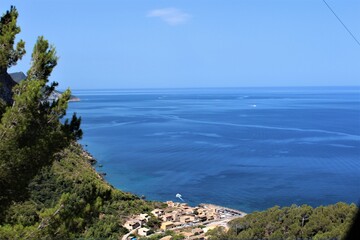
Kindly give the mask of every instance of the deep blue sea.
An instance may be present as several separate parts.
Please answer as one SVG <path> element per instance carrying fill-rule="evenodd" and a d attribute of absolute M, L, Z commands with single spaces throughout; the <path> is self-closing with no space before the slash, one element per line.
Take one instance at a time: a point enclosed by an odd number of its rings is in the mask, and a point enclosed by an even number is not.
<path fill-rule="evenodd" d="M 177 200 L 175 194 L 180 193 L 185 201 L 193 205 L 200 203 L 212 203 L 239 209 L 248 212 L 265 209 L 275 205 L 308 204 L 315 206 L 330 204 L 340 201 L 359 203 L 360 197 L 360 87 L 335 87 L 319 88 L 249 88 L 215 89 L 111 90 L 82 90 L 72 92 L 82 100 L 70 103 L 69 114 L 75 112 L 82 117 L 82 125 L 84 136 L 81 142 L 97 159 L 99 164 L 104 165 L 99 170 L 107 173 L 106 179 L 114 186 L 123 190 L 146 196 L 150 200 Z"/>

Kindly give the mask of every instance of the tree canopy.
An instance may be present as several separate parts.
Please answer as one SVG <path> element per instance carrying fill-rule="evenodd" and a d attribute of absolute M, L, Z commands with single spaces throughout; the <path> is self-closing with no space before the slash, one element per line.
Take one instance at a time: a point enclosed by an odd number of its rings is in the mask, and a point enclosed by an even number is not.
<path fill-rule="evenodd" d="M 214 229 L 208 233 L 209 237 L 214 240 L 227 239 L 344 239 L 354 219 L 357 209 L 355 204 L 349 205 L 341 202 L 336 204 L 327 206 L 321 206 L 316 208 L 306 205 L 299 206 L 295 205 L 281 208 L 278 206 L 273 207 L 265 211 L 252 213 L 242 218 L 235 219 L 228 224 L 230 228 L 227 232 L 220 228 Z"/>
<path fill-rule="evenodd" d="M 26 194 L 26 188 L 30 180 L 39 172 L 41 168 L 52 163 L 55 158 L 57 153 L 82 136 L 82 132 L 80 126 L 81 119 L 74 115 L 71 120 L 66 120 L 63 124 L 60 120 L 65 116 L 68 102 L 72 93 L 68 89 L 57 99 L 49 99 L 58 84 L 55 82 L 48 85 L 50 75 L 57 63 L 56 49 L 52 46 L 42 36 L 37 39 L 32 55 L 31 67 L 28 73 L 28 78 L 13 88 L 13 101 L 12 105 L 8 106 L 1 117 L 0 128 L 0 212 L 15 199 L 19 199 Z M 20 59 L 25 52 L 23 48 L 24 42 L 20 41 L 15 50 L 13 49 L 15 35 L 20 32 L 20 28 L 16 25 L 16 21 L 18 14 L 15 7 L 11 7 L 10 11 L 6 12 L 1 19 L 1 23 L 0 40 L 2 44 L 1 53 L 1 68 L 13 66 L 19 58 Z"/>
<path fill-rule="evenodd" d="M 71 94 L 69 89 L 54 99 L 54 92 L 58 84 L 54 82 L 49 83 L 51 73 L 56 66 L 58 60 L 55 47 L 48 42 L 44 37 L 39 36 L 35 45 L 31 57 L 31 66 L 27 73 L 27 78 L 15 86 L 8 84 L 7 88 L 11 87 L 11 101 L 2 101 L 0 96 L 0 239 L 68 239 L 84 237 L 108 238 L 116 239 L 128 231 L 120 226 L 129 214 L 151 211 L 153 205 L 134 195 L 116 190 L 103 180 L 95 171 L 89 163 L 81 147 L 76 141 L 82 137 L 82 131 L 80 127 L 81 119 L 74 114 L 70 119 L 64 119 Z M 16 22 L 18 14 L 14 6 L 1 17 L 0 46 L 0 69 L 6 73 L 0 76 L 8 77 L 7 69 L 15 64 L 25 53 L 24 42 L 20 41 L 15 48 L 15 36 L 21 31 Z"/>
<path fill-rule="evenodd" d="M 4 72 L 10 67 L 16 65 L 17 61 L 21 59 L 26 52 L 25 49 L 25 43 L 22 39 L 15 46 L 15 40 L 16 36 L 21 30 L 17 23 L 18 13 L 17 9 L 12 5 L 10 9 L 4 14 L 3 14 L 0 20 L 0 73 Z"/>

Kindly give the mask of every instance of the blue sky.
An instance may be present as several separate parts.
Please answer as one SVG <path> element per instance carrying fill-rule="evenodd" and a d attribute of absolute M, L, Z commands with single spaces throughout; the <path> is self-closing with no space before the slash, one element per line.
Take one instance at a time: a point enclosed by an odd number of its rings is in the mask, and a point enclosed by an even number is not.
<path fill-rule="evenodd" d="M 50 0 L 15 1 L 1 0 L 0 5 L 1 11 L 5 12 L 11 5 L 15 5 L 20 12 L 19 23 L 22 29 L 20 37 L 26 41 L 28 54 L 17 66 L 12 68 L 9 72 L 22 70 L 26 72 L 29 66 L 31 51 L 38 35 L 42 35 L 55 45 L 60 59 L 51 79 L 59 82 L 61 88 L 83 89 L 106 88 L 172 88 L 195 87 L 309 86 L 360 85 L 360 48 L 326 7 L 321 0 L 172 0 L 75 0 Z M 355 36 L 360 40 L 360 0 L 327 0 Z"/>

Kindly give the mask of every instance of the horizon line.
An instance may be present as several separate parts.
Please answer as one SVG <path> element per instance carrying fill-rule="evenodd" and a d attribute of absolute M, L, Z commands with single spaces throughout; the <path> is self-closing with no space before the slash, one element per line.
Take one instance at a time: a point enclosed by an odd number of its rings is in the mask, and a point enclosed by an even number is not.
<path fill-rule="evenodd" d="M 307 85 L 301 86 L 250 86 L 228 87 L 137 87 L 139 88 L 134 87 L 120 88 L 122 87 L 116 88 L 73 88 L 69 87 L 71 91 L 72 90 L 124 90 L 171 90 L 202 89 L 231 89 L 252 88 L 303 88 L 337 88 L 335 87 L 344 88 L 349 88 L 353 87 L 360 88 L 360 84 L 358 85 L 317 85 L 311 86 Z M 60 91 L 68 89 L 66 88 L 59 88 Z"/>

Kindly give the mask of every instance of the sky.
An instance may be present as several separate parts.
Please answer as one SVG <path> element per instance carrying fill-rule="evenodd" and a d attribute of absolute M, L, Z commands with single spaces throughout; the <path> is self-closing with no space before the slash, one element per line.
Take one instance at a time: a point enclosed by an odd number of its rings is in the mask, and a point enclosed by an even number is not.
<path fill-rule="evenodd" d="M 8 72 L 27 71 L 30 65 L 32 48 L 38 36 L 42 35 L 55 46 L 60 60 L 50 79 L 60 83 L 60 88 L 85 89 L 171 88 L 302 86 L 360 86 L 360 47 L 349 34 L 321 0 L 100 0 L 34 0 L 30 1 L 18 0 L 0 0 L 0 8 L 3 14 L 12 5 L 16 6 L 19 12 L 18 22 L 22 30 L 18 36 L 26 42 L 27 54 L 17 66 L 11 68 Z M 360 0 L 326 0 L 358 40 L 360 40 Z"/>

